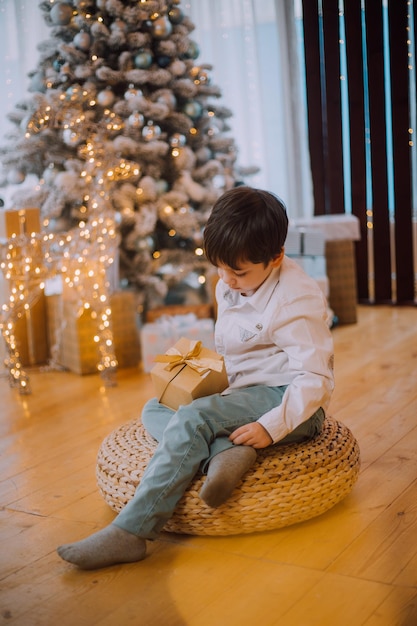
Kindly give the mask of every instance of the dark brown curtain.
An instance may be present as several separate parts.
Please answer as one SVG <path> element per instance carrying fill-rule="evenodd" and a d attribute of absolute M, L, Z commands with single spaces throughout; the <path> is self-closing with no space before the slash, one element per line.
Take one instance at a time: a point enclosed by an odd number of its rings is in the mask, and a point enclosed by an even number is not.
<path fill-rule="evenodd" d="M 347 62 L 348 100 L 352 212 L 360 221 L 361 239 L 356 245 L 356 256 L 358 295 L 360 301 L 381 303 L 386 302 L 411 303 L 417 301 L 415 274 L 416 260 L 413 256 L 413 231 L 417 231 L 412 209 L 412 170 L 410 144 L 409 53 L 409 3 L 405 0 L 388 0 L 389 65 L 391 80 L 390 106 L 392 111 L 393 181 L 394 208 L 390 212 L 387 169 L 386 106 L 384 71 L 384 46 L 382 0 L 365 0 L 363 13 L 360 0 L 344 0 L 345 45 Z M 341 102 L 339 8 L 339 0 L 303 0 L 303 15 L 309 140 L 316 215 L 344 213 L 344 179 L 342 141 L 342 109 Z M 368 98 L 369 125 L 366 129 L 366 97 Z M 370 174 L 367 194 L 367 170 Z M 370 188 L 372 201 L 367 203 Z M 367 96 L 364 87 L 367 77 Z M 367 159 L 366 145 L 370 147 Z"/>

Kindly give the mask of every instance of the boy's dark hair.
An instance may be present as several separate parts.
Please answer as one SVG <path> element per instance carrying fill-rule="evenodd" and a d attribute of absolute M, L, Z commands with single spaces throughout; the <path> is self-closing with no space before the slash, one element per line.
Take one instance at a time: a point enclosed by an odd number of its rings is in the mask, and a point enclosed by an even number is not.
<path fill-rule="evenodd" d="M 279 198 L 270 192 L 245 186 L 240 186 L 225 192 L 215 203 L 204 230 L 204 244 L 206 257 L 215 267 L 220 263 L 237 270 L 240 262 L 262 263 L 266 264 L 281 253 L 288 232 L 288 219 L 285 206 Z"/>

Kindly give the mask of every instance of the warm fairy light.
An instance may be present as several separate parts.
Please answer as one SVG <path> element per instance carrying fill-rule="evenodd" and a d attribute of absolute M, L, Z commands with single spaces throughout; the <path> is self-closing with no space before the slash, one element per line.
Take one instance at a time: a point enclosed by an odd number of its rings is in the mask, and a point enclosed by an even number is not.
<path fill-rule="evenodd" d="M 112 384 L 112 374 L 117 365 L 113 350 L 113 338 L 111 328 L 111 309 L 108 303 L 108 286 L 106 269 L 114 263 L 119 238 L 113 212 L 106 207 L 109 185 L 116 180 L 125 180 L 140 175 L 139 164 L 106 152 L 104 139 L 95 138 L 87 141 L 82 153 L 84 163 L 81 176 L 87 189 L 79 211 L 84 217 L 76 228 L 66 234 L 33 234 L 22 239 L 14 238 L 6 244 L 0 243 L 0 268 L 6 277 L 15 287 L 11 292 L 9 301 L 2 309 L 0 320 L 0 329 L 5 337 L 10 355 L 9 370 L 13 381 L 18 373 L 20 386 L 25 380 L 24 388 L 28 389 L 28 380 L 21 367 L 13 332 L 13 325 L 18 316 L 18 311 L 30 309 L 30 299 L 34 291 L 44 288 L 44 278 L 61 273 L 65 290 L 71 289 L 79 301 L 79 312 L 85 311 L 100 322 L 94 340 L 98 346 L 100 354 L 99 370 L 108 384 Z M 50 118 L 51 108 L 47 107 L 40 117 L 33 120 L 33 133 L 40 125 L 53 123 Z M 85 115 L 80 115 L 74 120 L 62 120 L 62 126 L 68 129 L 85 122 Z M 108 124 L 111 129 L 119 128 L 120 119 L 108 109 Z M 61 110 L 65 110 L 68 94 L 59 94 Z M 12 326 L 7 329 L 3 319 Z M 167 212 L 173 212 L 173 207 L 167 207 Z M 140 195 L 144 190 L 138 189 L 136 193 Z"/>
<path fill-rule="evenodd" d="M 2 306 L 0 318 L 0 329 L 6 342 L 10 356 L 8 362 L 11 384 L 18 386 L 21 393 L 30 393 L 29 379 L 22 369 L 14 335 L 14 324 L 23 311 L 29 311 L 34 293 L 44 288 L 44 279 L 58 273 L 62 275 L 65 288 L 74 290 L 80 300 L 82 311 L 88 311 L 92 318 L 101 320 L 100 327 L 96 333 L 100 357 L 98 368 L 106 384 L 114 384 L 113 375 L 117 362 L 113 352 L 113 338 L 111 328 L 111 308 L 108 303 L 108 282 L 106 276 L 106 268 L 113 264 L 118 241 L 114 218 L 101 215 L 100 217 L 80 222 L 80 227 L 65 235 L 36 233 L 14 237 L 5 243 L 0 243 L 0 268 L 11 284 L 9 301 Z"/>

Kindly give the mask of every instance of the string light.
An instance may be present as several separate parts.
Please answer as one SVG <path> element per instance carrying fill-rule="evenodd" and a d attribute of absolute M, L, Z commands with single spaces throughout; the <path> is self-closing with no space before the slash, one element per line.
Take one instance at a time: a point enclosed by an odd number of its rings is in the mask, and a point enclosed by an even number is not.
<path fill-rule="evenodd" d="M 39 296 L 46 278 L 59 274 L 63 276 L 64 288 L 75 294 L 79 317 L 88 310 L 97 322 L 97 332 L 94 339 L 99 349 L 100 358 L 97 368 L 107 386 L 114 385 L 117 362 L 114 351 L 109 300 L 110 287 L 106 272 L 115 261 L 119 243 L 114 211 L 105 205 L 109 185 L 112 181 L 125 179 L 138 174 L 138 165 L 122 159 L 114 162 L 114 156 L 104 157 L 104 149 L 97 136 L 94 141 L 87 142 L 89 192 L 84 198 L 89 204 L 86 219 L 79 222 L 79 226 L 64 235 L 35 233 L 15 236 L 0 245 L 0 268 L 9 284 L 9 302 L 1 307 L 0 330 L 6 343 L 9 356 L 6 364 L 11 386 L 18 386 L 21 393 L 30 393 L 29 379 L 22 367 L 15 336 L 15 322 L 24 314 L 28 314 L 33 303 Z M 56 344 L 60 343 L 60 337 L 56 337 Z M 58 352 L 56 345 L 54 351 Z"/>
<path fill-rule="evenodd" d="M 29 377 L 23 369 L 15 335 L 15 327 L 18 320 L 24 316 L 30 323 L 30 314 L 32 305 L 37 301 L 44 287 L 44 282 L 51 270 L 51 254 L 44 248 L 49 244 L 50 240 L 39 233 L 15 235 L 0 244 L 0 268 L 9 284 L 9 293 L 8 300 L 2 305 L 0 315 L 0 331 L 5 342 L 8 354 L 5 364 L 8 371 L 10 386 L 19 388 L 20 393 L 25 394 L 30 393 Z M 29 352 L 33 354 L 33 347 L 29 339 Z"/>

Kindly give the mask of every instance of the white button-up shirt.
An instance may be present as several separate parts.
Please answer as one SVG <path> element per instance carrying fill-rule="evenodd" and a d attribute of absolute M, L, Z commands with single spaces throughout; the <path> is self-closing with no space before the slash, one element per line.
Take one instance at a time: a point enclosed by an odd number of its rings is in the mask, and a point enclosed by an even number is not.
<path fill-rule="evenodd" d="M 216 288 L 218 311 L 215 334 L 217 352 L 224 357 L 230 385 L 223 393 L 230 393 L 239 388 L 255 385 L 279 386 L 288 385 L 280 405 L 272 408 L 258 420 L 276 443 L 309 418 L 321 407 L 326 410 L 334 387 L 333 368 L 333 341 L 327 322 L 327 305 L 324 295 L 316 282 L 310 277 L 291 259 L 285 256 L 280 268 L 274 269 L 266 280 L 252 296 L 245 296 L 231 289 L 220 279 Z"/>

